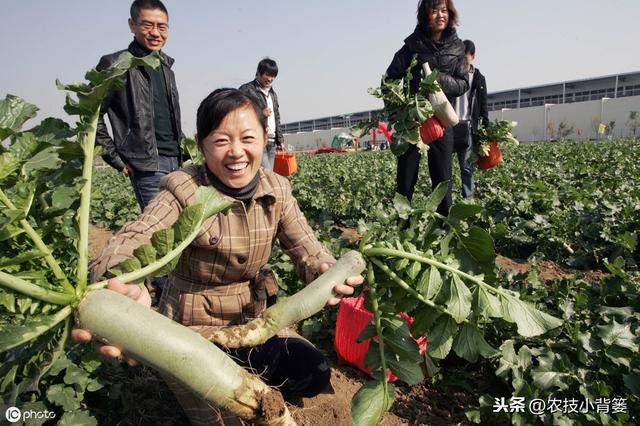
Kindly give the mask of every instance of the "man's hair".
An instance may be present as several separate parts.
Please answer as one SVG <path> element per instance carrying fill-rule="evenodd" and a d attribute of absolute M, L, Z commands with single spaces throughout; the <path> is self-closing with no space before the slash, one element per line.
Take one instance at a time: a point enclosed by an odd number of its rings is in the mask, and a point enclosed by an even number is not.
<path fill-rule="evenodd" d="M 232 88 L 223 88 L 215 90 L 206 97 L 201 103 L 197 110 L 196 127 L 198 138 L 198 146 L 202 149 L 202 141 L 214 130 L 218 127 L 227 115 L 236 110 L 247 107 L 251 107 L 255 113 L 263 129 L 266 131 L 267 125 L 267 118 L 264 114 L 259 102 L 254 95 Z"/>
<path fill-rule="evenodd" d="M 419 26 L 426 29 L 429 23 L 429 13 L 442 3 L 445 3 L 448 10 L 449 18 L 447 28 L 454 28 L 458 23 L 458 14 L 454 4 L 453 0 L 420 0 L 417 9 L 417 18 Z"/>
<path fill-rule="evenodd" d="M 139 14 L 141 9 L 150 9 L 152 10 L 157 9 L 163 11 L 168 17 L 168 12 L 162 1 L 158 0 L 135 0 L 132 4 L 130 10 L 130 16 L 133 21 L 137 21 Z"/>
<path fill-rule="evenodd" d="M 475 55 L 476 50 L 475 45 L 472 41 L 467 39 L 468 40 L 464 40 L 463 43 L 465 47 L 465 53 L 468 53 L 472 55 Z"/>
<path fill-rule="evenodd" d="M 266 57 L 260 61 L 257 67 L 257 74 L 260 75 L 265 74 L 276 77 L 278 73 L 278 67 L 276 63 L 273 59 Z"/>

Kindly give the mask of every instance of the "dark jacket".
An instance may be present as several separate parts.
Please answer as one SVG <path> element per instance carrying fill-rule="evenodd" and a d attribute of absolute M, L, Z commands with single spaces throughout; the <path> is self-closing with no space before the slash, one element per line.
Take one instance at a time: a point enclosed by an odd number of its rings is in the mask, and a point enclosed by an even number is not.
<path fill-rule="evenodd" d="M 422 64 L 428 62 L 432 70 L 438 69 L 440 73 L 438 81 L 443 91 L 451 103 L 469 89 L 469 85 L 464 45 L 458 37 L 455 28 L 446 28 L 440 40 L 436 41 L 431 40 L 427 31 L 423 30 L 418 26 L 411 35 L 406 38 L 402 47 L 395 55 L 386 72 L 387 76 L 392 79 L 400 79 L 404 77 L 413 55 L 417 54 L 418 64 L 412 70 L 412 79 L 410 83 L 410 93 L 415 93 L 418 89 L 422 76 Z"/>
<path fill-rule="evenodd" d="M 475 68 L 470 90 L 470 106 L 471 128 L 474 139 L 474 143 L 477 143 L 477 132 L 480 122 L 486 127 L 489 123 L 489 119 L 487 103 L 487 87 L 485 78 L 479 69 Z"/>
<path fill-rule="evenodd" d="M 158 171 L 158 155 L 155 132 L 152 88 L 149 75 L 143 67 L 129 69 L 122 89 L 108 94 L 103 102 L 98 123 L 96 142 L 105 149 L 101 157 L 110 165 L 120 172 L 128 164 L 134 171 Z M 174 72 L 170 69 L 175 60 L 161 52 L 162 60 L 162 69 L 167 87 L 173 127 L 177 143 L 183 138 L 181 127 L 179 101 Z M 102 57 L 96 69 L 101 70 L 111 66 L 125 49 Z M 135 56 L 140 57 L 147 54 L 139 44 L 133 41 L 127 50 Z M 104 119 L 105 112 L 108 116 L 113 134 L 113 139 L 109 134 Z"/>
<path fill-rule="evenodd" d="M 266 96 L 260 89 L 260 85 L 256 79 L 252 81 L 244 84 L 239 87 L 239 90 L 252 94 L 259 102 L 260 106 L 263 110 L 268 107 Z M 284 142 L 284 137 L 281 130 L 281 123 L 280 118 L 278 97 L 272 86 L 270 92 L 273 103 L 273 112 L 275 116 L 276 127 L 275 132 L 275 144 L 278 146 L 283 146 Z"/>

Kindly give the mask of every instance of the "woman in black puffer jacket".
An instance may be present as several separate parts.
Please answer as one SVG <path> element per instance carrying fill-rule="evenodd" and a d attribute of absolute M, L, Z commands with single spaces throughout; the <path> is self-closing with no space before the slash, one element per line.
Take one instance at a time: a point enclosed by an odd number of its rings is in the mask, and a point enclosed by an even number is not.
<path fill-rule="evenodd" d="M 418 64 L 412 70 L 413 77 L 410 83 L 410 89 L 413 94 L 417 91 L 422 77 L 422 64 L 428 62 L 431 68 L 439 70 L 440 74 L 438 81 L 443 91 L 451 103 L 468 90 L 469 86 L 464 44 L 456 35 L 457 13 L 452 0 L 420 0 L 417 12 L 418 23 L 413 33 L 404 40 L 404 45 L 395 55 L 386 72 L 387 77 L 393 79 L 403 78 L 414 54 L 417 54 Z M 443 181 L 449 181 L 449 189 L 445 198 L 438 208 L 438 213 L 447 216 L 451 205 L 453 133 L 451 128 L 445 130 L 444 136 L 429 145 L 428 160 L 429 170 L 433 188 Z M 413 195 L 418 176 L 420 154 L 416 146 L 410 145 L 409 149 L 398 158 L 397 173 L 397 192 L 411 199 Z"/>

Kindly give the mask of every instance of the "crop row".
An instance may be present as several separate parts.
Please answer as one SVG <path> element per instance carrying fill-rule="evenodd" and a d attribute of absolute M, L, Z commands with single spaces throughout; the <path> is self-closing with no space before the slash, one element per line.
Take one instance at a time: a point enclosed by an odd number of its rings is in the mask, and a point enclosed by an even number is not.
<path fill-rule="evenodd" d="M 620 140 L 592 143 L 544 143 L 523 145 L 505 152 L 505 162 L 487 172 L 475 172 L 477 190 L 473 201 L 483 207 L 481 226 L 490 230 L 499 252 L 515 257 L 525 258 L 535 253 L 578 267 L 601 267 L 604 258 L 623 256 L 629 265 L 634 265 L 639 257 L 637 238 L 640 227 L 640 187 L 636 182 L 640 166 L 635 160 L 640 153 L 640 142 Z M 359 220 L 373 217 L 382 206 L 389 205 L 394 196 L 396 165 L 393 156 L 388 152 L 380 152 L 324 156 L 298 155 L 299 171 L 292 179 L 295 195 L 306 215 L 320 222 L 330 220 L 351 227 Z M 422 161 L 414 203 L 419 206 L 431 191 L 426 161 Z M 454 164 L 454 198 L 461 199 L 458 168 Z"/>
<path fill-rule="evenodd" d="M 526 144 L 505 152 L 505 162 L 489 171 L 475 173 L 477 187 L 474 202 L 484 207 L 480 225 L 490 230 L 499 252 L 524 259 L 535 253 L 577 267 L 589 268 L 602 266 L 602 260 L 610 257 L 623 256 L 629 265 L 635 265 L 640 254 L 637 239 L 640 228 L 640 186 L 635 182 L 640 173 L 640 164 L 634 160 L 640 156 L 640 142 L 622 140 L 602 142 L 550 143 Z M 319 155 L 298 154 L 299 171 L 291 179 L 295 195 L 306 216 L 317 223 L 335 223 L 354 228 L 359 220 L 374 217 L 381 208 L 392 203 L 395 187 L 396 162 L 389 151 L 377 152 Z M 110 169 L 95 170 L 92 222 L 97 226 L 116 230 L 140 212 L 127 179 Z M 414 203 L 419 206 L 432 191 L 426 161 L 422 161 Z M 458 168 L 454 164 L 454 198 L 461 198 Z"/>

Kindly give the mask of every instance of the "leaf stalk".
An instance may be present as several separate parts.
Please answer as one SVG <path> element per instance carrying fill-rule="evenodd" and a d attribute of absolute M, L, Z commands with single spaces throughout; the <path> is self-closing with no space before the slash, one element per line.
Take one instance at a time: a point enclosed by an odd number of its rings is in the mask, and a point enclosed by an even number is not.
<path fill-rule="evenodd" d="M 74 288 L 68 280 L 65 274 L 47 246 L 37 232 L 29 223 L 26 219 L 21 219 L 19 222 L 27 235 L 31 238 L 37 249 L 46 254 L 44 258 L 54 275 L 61 283 L 65 293 L 74 294 L 75 292 Z M 0 188 L 0 200 L 9 210 L 18 210 L 15 206 L 9 199 L 4 192 Z"/>
<path fill-rule="evenodd" d="M 79 256 L 78 260 L 77 275 L 77 283 L 76 294 L 80 295 L 84 293 L 87 285 L 88 275 L 88 250 L 90 207 L 91 198 L 92 176 L 95 143 L 98 121 L 100 111 L 98 107 L 91 116 L 90 129 L 92 129 L 83 135 L 82 147 L 84 152 L 83 169 L 83 178 L 85 182 L 80 194 L 80 205 L 78 213 L 79 238 L 77 247 Z"/>
<path fill-rule="evenodd" d="M 62 293 L 40 287 L 27 281 L 4 272 L 0 271 L 0 286 L 14 290 L 28 296 L 51 304 L 62 305 L 70 305 L 75 298 L 75 295 L 66 293 Z"/>

